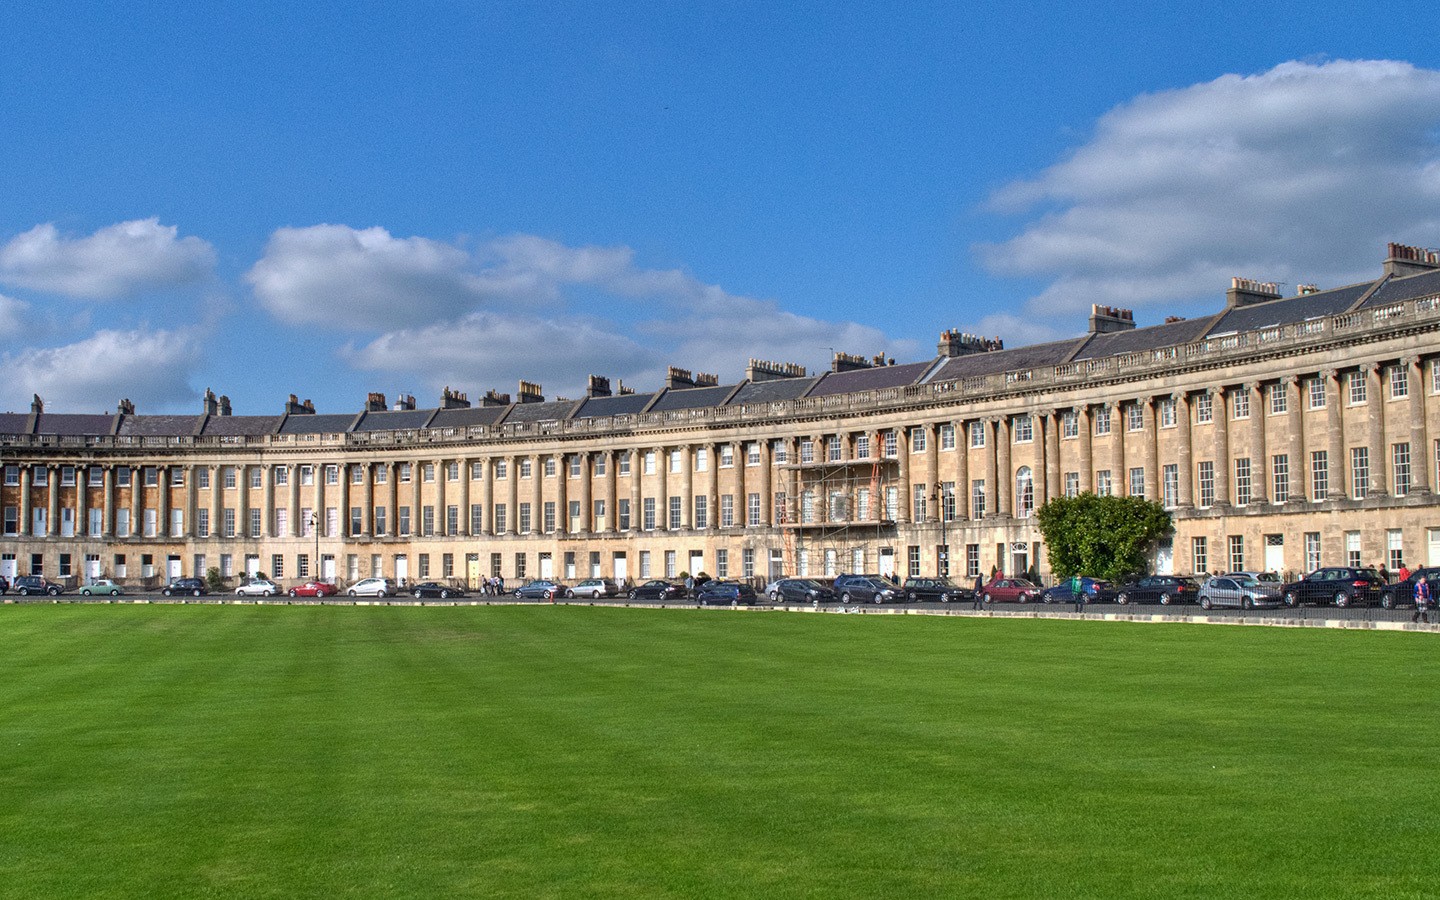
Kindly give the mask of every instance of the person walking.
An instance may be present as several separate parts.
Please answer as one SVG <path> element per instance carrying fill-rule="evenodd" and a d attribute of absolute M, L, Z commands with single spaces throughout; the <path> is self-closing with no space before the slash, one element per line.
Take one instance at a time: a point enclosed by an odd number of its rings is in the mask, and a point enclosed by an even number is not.
<path fill-rule="evenodd" d="M 974 584 L 973 595 L 972 610 L 979 610 L 983 609 L 983 592 L 984 584 L 983 577 L 977 573 Z"/>
<path fill-rule="evenodd" d="M 1083 614 L 1085 610 L 1086 596 L 1083 589 L 1083 579 L 1077 574 L 1072 576 L 1070 583 L 1070 588 L 1074 605 L 1074 612 Z"/>
<path fill-rule="evenodd" d="M 1428 611 L 1432 601 L 1431 591 L 1428 579 L 1423 577 L 1416 580 L 1414 591 L 1414 597 L 1416 610 L 1412 618 L 1412 622 L 1422 622 L 1429 625 Z"/>
<path fill-rule="evenodd" d="M 1410 579 L 1411 571 L 1403 561 L 1400 567 L 1396 574 L 1397 581 L 1402 583 Z"/>

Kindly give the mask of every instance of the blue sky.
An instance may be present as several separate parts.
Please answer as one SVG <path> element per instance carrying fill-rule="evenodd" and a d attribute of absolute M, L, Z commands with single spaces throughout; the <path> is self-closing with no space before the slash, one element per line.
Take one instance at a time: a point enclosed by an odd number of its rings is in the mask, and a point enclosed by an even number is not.
<path fill-rule="evenodd" d="M 435 404 L 441 389 L 513 392 L 518 379 L 540 382 L 549 396 L 578 396 L 590 372 L 645 390 L 659 386 L 668 364 L 738 380 L 750 356 L 825 368 L 832 349 L 911 360 L 931 357 L 939 331 L 954 326 L 1019 344 L 1080 333 L 1091 302 L 1133 308 L 1142 325 L 1217 309 L 1230 275 L 1327 287 L 1375 276 L 1387 241 L 1440 246 L 1440 68 L 1429 4 L 1197 4 L 1174 13 L 1150 4 L 711 3 L 107 4 L 7 4 L 0 64 L 0 409 L 24 410 L 37 392 L 52 411 L 101 412 L 128 396 L 144 412 L 197 412 L 206 387 L 231 396 L 237 413 L 277 413 L 292 391 L 324 412 L 358 411 L 370 390 Z"/>

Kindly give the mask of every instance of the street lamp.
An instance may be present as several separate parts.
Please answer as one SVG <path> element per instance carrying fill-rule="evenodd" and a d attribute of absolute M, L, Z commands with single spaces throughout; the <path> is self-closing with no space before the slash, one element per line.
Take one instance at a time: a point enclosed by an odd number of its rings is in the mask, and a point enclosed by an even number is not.
<path fill-rule="evenodd" d="M 941 542 L 937 562 L 937 577 L 948 577 L 948 545 L 947 524 L 944 505 L 945 494 L 937 486 L 931 497 L 940 526 L 941 534 Z"/>
<path fill-rule="evenodd" d="M 322 572 L 320 563 L 319 542 L 320 531 L 319 533 L 320 516 L 318 510 L 312 510 L 310 517 L 310 524 L 315 541 L 315 552 L 314 556 L 315 574 L 315 579 L 317 582 L 322 580 Z"/>

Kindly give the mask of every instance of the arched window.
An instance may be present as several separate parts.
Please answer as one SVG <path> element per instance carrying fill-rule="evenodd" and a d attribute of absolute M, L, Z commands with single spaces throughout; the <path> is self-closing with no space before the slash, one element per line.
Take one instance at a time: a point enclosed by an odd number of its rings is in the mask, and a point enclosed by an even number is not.
<path fill-rule="evenodd" d="M 1016 488 L 1015 492 L 1016 516 L 1020 518 L 1029 518 L 1034 512 L 1034 494 L 1032 473 L 1030 467 L 1021 467 L 1016 473 Z"/>

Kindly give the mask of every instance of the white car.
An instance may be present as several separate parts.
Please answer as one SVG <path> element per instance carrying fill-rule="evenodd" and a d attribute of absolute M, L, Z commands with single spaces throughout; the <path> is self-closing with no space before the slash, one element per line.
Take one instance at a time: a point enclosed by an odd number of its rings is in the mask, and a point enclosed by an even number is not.
<path fill-rule="evenodd" d="M 124 593 L 123 588 L 110 579 L 97 579 L 93 583 L 80 587 L 79 592 L 83 596 L 100 595 L 117 596 Z"/>
<path fill-rule="evenodd" d="M 583 581 L 566 591 L 566 596 L 570 598 L 584 598 L 599 599 L 603 597 L 619 596 L 620 591 L 618 586 L 613 580 L 596 578 Z"/>
<path fill-rule="evenodd" d="M 398 587 L 392 579 L 379 577 L 373 577 L 359 580 L 345 592 L 350 596 L 354 597 L 361 596 L 388 597 L 398 595 Z"/>
<path fill-rule="evenodd" d="M 259 596 L 266 597 L 273 596 L 283 593 L 282 587 L 278 584 L 267 579 L 257 578 L 237 588 L 235 594 L 242 596 Z"/>

